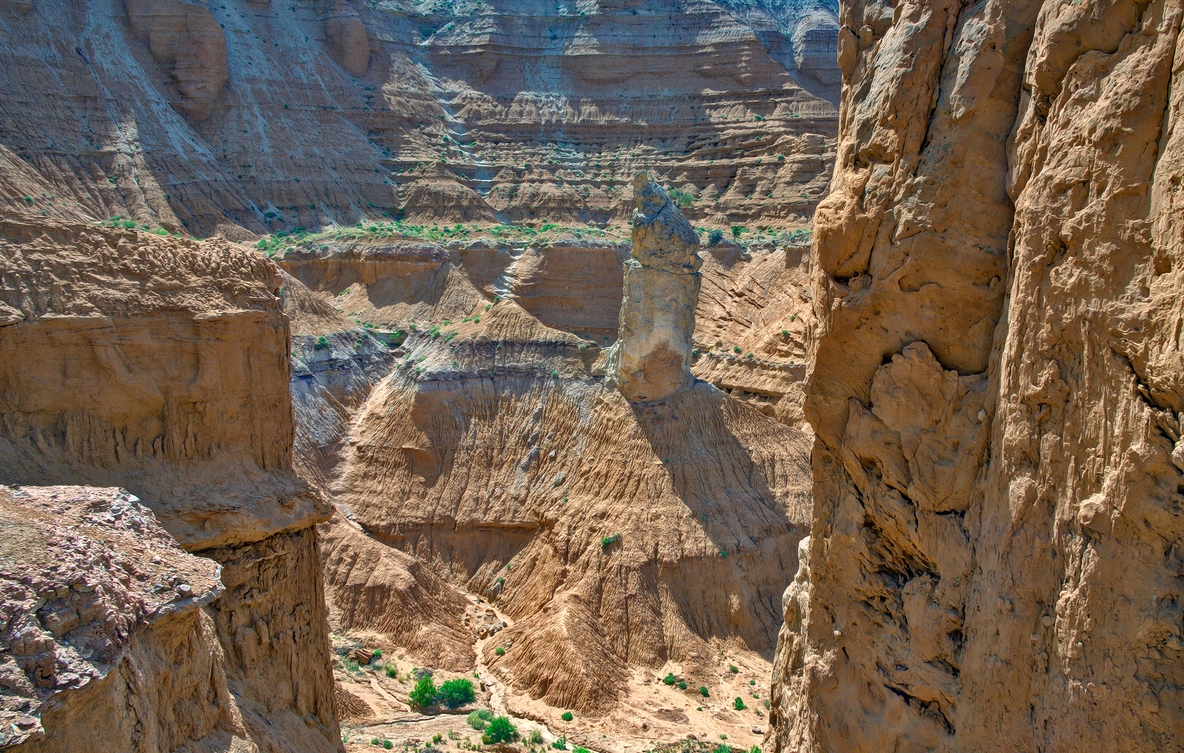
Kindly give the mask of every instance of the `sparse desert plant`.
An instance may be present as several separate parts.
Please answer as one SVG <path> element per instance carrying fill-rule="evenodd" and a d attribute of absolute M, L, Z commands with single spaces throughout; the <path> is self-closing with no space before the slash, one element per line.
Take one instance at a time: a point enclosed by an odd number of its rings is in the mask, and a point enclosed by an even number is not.
<path fill-rule="evenodd" d="M 668 673 L 668 675 L 663 679 L 663 683 L 668 686 L 672 686 L 676 684 L 677 679 L 673 673 Z"/>
<path fill-rule="evenodd" d="M 443 682 L 440 687 L 438 696 L 441 702 L 449 709 L 455 709 L 472 702 L 475 697 L 474 685 L 470 680 L 463 678 L 457 678 Z"/>
<path fill-rule="evenodd" d="M 414 688 L 408 696 L 409 703 L 413 708 L 422 710 L 431 706 L 436 702 L 438 693 L 437 689 L 434 682 L 430 676 L 423 676 L 417 682 Z"/>
<path fill-rule="evenodd" d="M 621 540 L 621 534 L 617 533 L 602 538 L 601 541 L 602 548 L 606 549 L 613 544 L 614 544 Z"/>
<path fill-rule="evenodd" d="M 566 711 L 561 714 L 561 719 L 566 722 L 572 721 L 574 717 L 573 713 L 569 711 Z"/>
<path fill-rule="evenodd" d="M 323 335 L 319 337 L 314 345 L 314 350 L 320 350 L 329 348 L 329 343 L 326 336 Z"/>
<path fill-rule="evenodd" d="M 506 652 L 505 653 L 505 648 L 500 646 L 495 649 L 495 655 L 498 656 L 503 656 Z"/>
<path fill-rule="evenodd" d="M 709 689 L 705 686 L 699 686 L 699 692 L 704 698 L 709 697 Z"/>
<path fill-rule="evenodd" d="M 737 674 L 739 673 L 739 669 L 737 666 L 733 665 L 729 665 L 729 671 L 733 674 Z"/>
<path fill-rule="evenodd" d="M 688 686 L 686 682 L 684 681 L 679 681 L 678 686 L 680 690 L 687 690 Z"/>
<path fill-rule="evenodd" d="M 551 743 L 551 748 L 557 750 L 567 750 L 567 740 L 566 735 L 562 735 Z"/>
<path fill-rule="evenodd" d="M 499 716 L 492 719 L 482 735 L 482 742 L 487 745 L 501 743 L 511 743 L 515 741 L 519 738 L 519 734 L 514 726 L 506 716 Z"/>
<path fill-rule="evenodd" d="M 743 226 L 732 226 L 731 231 L 734 239 L 738 239 L 747 229 Z"/>
<path fill-rule="evenodd" d="M 537 727 L 531 730 L 528 740 L 532 745 L 541 745 L 544 741 L 541 731 Z"/>
<path fill-rule="evenodd" d="M 738 711 L 745 710 L 747 707 L 741 697 L 735 697 L 733 704 L 733 708 Z"/>
<path fill-rule="evenodd" d="M 718 228 L 713 228 L 708 234 L 708 246 L 714 246 L 722 242 L 724 236 L 722 230 Z"/>
<path fill-rule="evenodd" d="M 393 749 L 393 742 L 389 740 L 384 740 L 382 747 L 387 750 Z"/>
<path fill-rule="evenodd" d="M 477 731 L 481 731 L 485 729 L 489 722 L 493 719 L 493 715 L 491 711 L 484 709 L 480 709 L 470 713 L 466 720 L 470 727 Z"/>
<path fill-rule="evenodd" d="M 442 742 L 444 738 L 443 733 L 435 733 L 432 738 L 432 744 L 434 745 Z"/>
<path fill-rule="evenodd" d="M 387 664 L 384 668 L 386 675 L 391 678 L 398 678 L 398 670 L 397 665 Z"/>

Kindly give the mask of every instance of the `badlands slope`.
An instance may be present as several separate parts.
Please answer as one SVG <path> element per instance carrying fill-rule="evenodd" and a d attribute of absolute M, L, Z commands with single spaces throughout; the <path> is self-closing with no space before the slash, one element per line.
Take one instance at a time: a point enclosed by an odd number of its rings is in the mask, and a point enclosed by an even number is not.
<path fill-rule="evenodd" d="M 626 183 L 643 167 L 693 195 L 692 219 L 717 223 L 807 224 L 826 188 L 832 167 L 838 75 L 834 66 L 835 16 L 827 2 L 509 2 L 348 2 L 344 0 L 108 1 L 72 4 L 59 0 L 0 2 L 0 200 L 10 212 L 95 221 L 119 216 L 175 232 L 245 238 L 276 231 L 385 217 L 437 221 L 601 223 L 630 215 Z"/>

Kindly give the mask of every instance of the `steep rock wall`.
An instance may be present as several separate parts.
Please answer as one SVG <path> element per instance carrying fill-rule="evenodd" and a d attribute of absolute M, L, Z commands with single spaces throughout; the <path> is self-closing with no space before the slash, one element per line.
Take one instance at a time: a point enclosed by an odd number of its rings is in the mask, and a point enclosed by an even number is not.
<path fill-rule="evenodd" d="M 844 79 L 836 191 L 818 210 L 815 245 L 817 326 L 805 410 L 817 433 L 813 459 L 815 503 L 807 566 L 787 594 L 776 663 L 770 750 L 1162 750 L 1180 747 L 1184 713 L 1180 692 L 1181 578 L 1180 344 L 1178 192 L 1179 3 L 988 3 L 851 3 L 842 6 L 839 57 Z"/>
<path fill-rule="evenodd" d="M 1 327 L 0 480 L 7 484 L 116 483 L 136 493 L 184 548 L 220 562 L 226 591 L 211 602 L 200 623 L 205 648 L 176 635 L 150 651 L 190 650 L 196 662 L 211 666 L 233 702 L 235 717 L 223 729 L 259 751 L 339 750 L 315 523 L 327 518 L 327 504 L 292 472 L 293 413 L 289 396 L 288 324 L 275 294 L 282 279 L 278 268 L 256 254 L 220 244 L 165 240 L 149 234 L 57 224 L 2 223 L 0 229 L 0 289 L 5 326 Z M 109 717 L 67 705 L 47 735 L 74 750 L 86 739 L 120 740 L 122 713 Z M 164 705 L 186 702 L 162 686 L 138 701 L 120 696 L 121 687 L 140 698 L 141 688 L 134 678 L 101 694 L 117 706 L 142 702 L 146 714 L 165 714 Z M 172 750 L 185 741 L 168 736 L 144 742 L 148 750 Z M 174 690 L 187 693 L 182 677 Z"/>

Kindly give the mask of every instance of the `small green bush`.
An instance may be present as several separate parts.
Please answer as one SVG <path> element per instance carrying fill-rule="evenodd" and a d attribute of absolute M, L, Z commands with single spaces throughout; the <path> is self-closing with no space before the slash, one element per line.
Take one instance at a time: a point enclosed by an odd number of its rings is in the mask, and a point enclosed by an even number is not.
<path fill-rule="evenodd" d="M 718 228 L 713 228 L 708 235 L 708 246 L 714 246 L 722 242 L 724 236 L 722 230 Z"/>
<path fill-rule="evenodd" d="M 528 740 L 532 745 L 541 745 L 544 741 L 541 731 L 538 728 L 534 728 L 530 733 Z"/>
<path fill-rule="evenodd" d="M 482 735 L 482 742 L 487 745 L 501 743 L 510 743 L 515 741 L 520 737 L 516 729 L 507 717 L 503 716 L 498 716 L 491 721 Z"/>
<path fill-rule="evenodd" d="M 387 664 L 384 668 L 386 675 L 391 678 L 398 678 L 398 670 L 396 665 Z"/>
<path fill-rule="evenodd" d="M 485 729 L 489 722 L 493 719 L 493 715 L 491 711 L 484 709 L 480 709 L 470 713 L 466 720 L 470 727 L 477 731 L 481 731 Z"/>
<path fill-rule="evenodd" d="M 680 690 L 687 690 L 688 686 L 686 682 L 684 681 L 679 681 L 678 686 Z"/>
<path fill-rule="evenodd" d="M 676 684 L 677 679 L 673 673 L 668 673 L 668 675 L 663 679 L 663 683 L 668 686 L 672 686 Z"/>
<path fill-rule="evenodd" d="M 393 749 L 393 742 L 389 740 L 384 740 L 382 747 L 387 750 Z"/>
<path fill-rule="evenodd" d="M 734 665 L 729 665 L 729 671 L 733 674 L 738 674 L 739 670 L 739 668 Z"/>
<path fill-rule="evenodd" d="M 495 655 L 498 656 L 503 656 L 505 653 L 505 648 L 500 646 L 495 649 Z"/>
<path fill-rule="evenodd" d="M 750 685 L 751 686 L 756 684 L 755 681 L 755 679 L 750 679 L 749 683 Z"/>
<path fill-rule="evenodd" d="M 380 746 L 381 744 L 380 740 L 377 738 L 372 738 L 370 744 L 373 746 Z"/>
<path fill-rule="evenodd" d="M 438 692 L 434 682 L 430 676 L 424 676 L 419 679 L 408 697 L 410 705 L 415 709 L 425 709 L 433 705 L 437 699 Z"/>
<path fill-rule="evenodd" d="M 615 534 L 601 538 L 601 542 L 602 548 L 606 549 L 613 544 L 621 540 L 621 534 L 615 532 Z"/>
<path fill-rule="evenodd" d="M 557 750 L 567 750 L 567 742 L 566 735 L 562 735 L 551 743 L 551 748 Z"/>
<path fill-rule="evenodd" d="M 470 680 L 463 678 L 458 678 L 446 681 L 440 686 L 439 695 L 440 700 L 448 709 L 455 709 L 472 702 L 476 698 L 473 684 Z"/>
<path fill-rule="evenodd" d="M 329 348 L 329 343 L 326 336 L 322 335 L 318 339 L 314 345 L 314 350 L 320 350 Z"/>
<path fill-rule="evenodd" d="M 720 744 L 715 747 L 713 753 L 731 753 L 731 747 L 725 744 Z"/>
<path fill-rule="evenodd" d="M 571 711 L 566 711 L 561 714 L 561 719 L 566 722 L 569 722 L 573 720 L 574 716 Z"/>
<path fill-rule="evenodd" d="M 699 692 L 704 698 L 709 697 L 709 689 L 705 686 L 699 686 Z"/>
<path fill-rule="evenodd" d="M 738 346 L 733 346 L 733 352 L 737 354 L 741 353 L 742 349 Z"/>
<path fill-rule="evenodd" d="M 745 710 L 747 707 L 741 697 L 735 697 L 733 704 L 733 708 L 738 711 Z"/>

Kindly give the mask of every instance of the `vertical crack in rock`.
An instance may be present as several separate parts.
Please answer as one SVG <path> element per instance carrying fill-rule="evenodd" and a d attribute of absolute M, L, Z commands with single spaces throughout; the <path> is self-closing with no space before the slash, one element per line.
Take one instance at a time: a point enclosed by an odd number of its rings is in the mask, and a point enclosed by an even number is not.
<path fill-rule="evenodd" d="M 623 298 L 619 318 L 619 337 L 612 356 L 613 372 L 618 388 L 632 402 L 664 399 L 692 381 L 690 362 L 696 309 L 701 284 L 699 246 L 695 232 L 664 190 L 643 172 L 633 179 L 635 210 L 633 217 L 632 255 L 624 264 Z"/>

